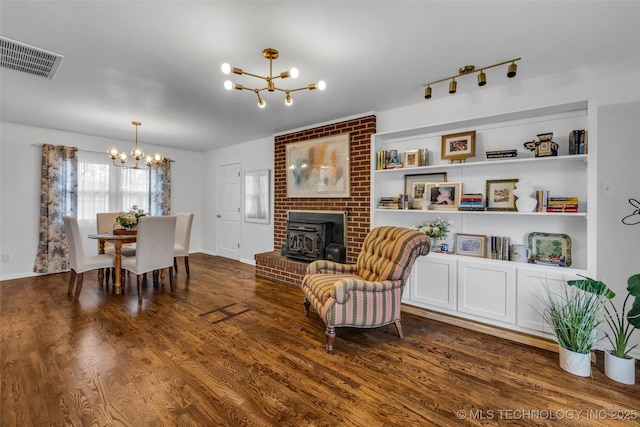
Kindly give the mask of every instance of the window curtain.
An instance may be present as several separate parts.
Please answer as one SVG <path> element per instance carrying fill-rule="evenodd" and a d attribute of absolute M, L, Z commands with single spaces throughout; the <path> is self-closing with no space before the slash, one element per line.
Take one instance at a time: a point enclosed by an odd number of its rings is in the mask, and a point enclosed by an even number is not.
<path fill-rule="evenodd" d="M 149 172 L 149 212 L 151 216 L 165 215 L 169 215 L 171 210 L 171 179 L 170 166 L 171 160 L 165 159 L 159 167 L 155 168 L 151 168 Z"/>
<path fill-rule="evenodd" d="M 77 147 L 56 146 L 44 144 L 42 148 L 41 187 L 39 242 L 34 267 L 34 273 L 53 273 L 69 270 L 68 255 L 68 246 L 63 227 L 63 216 L 76 216 L 77 206 L 77 175 L 78 163 L 76 153 Z"/>

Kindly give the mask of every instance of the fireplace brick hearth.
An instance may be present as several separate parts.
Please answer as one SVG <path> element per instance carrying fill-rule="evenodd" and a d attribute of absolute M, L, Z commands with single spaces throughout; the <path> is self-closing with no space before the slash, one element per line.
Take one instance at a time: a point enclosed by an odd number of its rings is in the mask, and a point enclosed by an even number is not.
<path fill-rule="evenodd" d="M 319 211 L 323 210 L 348 212 L 347 226 L 346 259 L 347 263 L 355 263 L 363 242 L 370 229 L 370 201 L 371 135 L 376 132 L 376 115 L 369 115 L 277 136 L 274 143 L 274 251 L 256 255 L 256 276 L 294 285 L 300 285 L 307 263 L 288 259 L 280 254 L 281 243 L 286 239 L 288 212 L 294 210 Z M 350 133 L 350 175 L 351 179 L 350 188 L 351 196 L 347 198 L 286 198 L 286 144 L 339 134 Z"/>

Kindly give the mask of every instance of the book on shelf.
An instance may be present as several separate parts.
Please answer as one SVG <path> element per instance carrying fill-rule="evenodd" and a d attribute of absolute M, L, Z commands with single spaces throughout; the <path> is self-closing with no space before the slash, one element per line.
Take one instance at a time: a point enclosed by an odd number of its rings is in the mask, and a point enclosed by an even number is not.
<path fill-rule="evenodd" d="M 404 167 L 403 157 L 403 153 L 396 150 L 378 150 L 376 153 L 376 170 L 395 169 Z M 418 149 L 417 162 L 416 167 L 429 166 L 429 153 L 428 149 Z"/>
<path fill-rule="evenodd" d="M 500 260 L 510 260 L 509 252 L 510 242 L 510 237 L 502 236 L 490 236 L 490 258 Z"/>
<path fill-rule="evenodd" d="M 465 206 L 461 205 L 458 207 L 458 211 L 485 211 L 486 209 L 485 207 L 481 205 L 477 206 Z"/>
<path fill-rule="evenodd" d="M 549 191 L 550 190 L 537 190 L 536 192 L 537 208 L 537 212 L 546 212 L 546 209 L 548 205 Z"/>
<path fill-rule="evenodd" d="M 588 154 L 587 133 L 585 129 L 581 129 L 579 130 L 574 130 L 570 132 L 568 144 L 569 144 L 568 150 L 570 155 L 584 154 Z"/>
<path fill-rule="evenodd" d="M 518 153 L 516 149 L 510 149 L 506 150 L 499 150 L 487 151 L 485 152 L 487 160 L 491 160 L 510 159 L 517 157 Z"/>

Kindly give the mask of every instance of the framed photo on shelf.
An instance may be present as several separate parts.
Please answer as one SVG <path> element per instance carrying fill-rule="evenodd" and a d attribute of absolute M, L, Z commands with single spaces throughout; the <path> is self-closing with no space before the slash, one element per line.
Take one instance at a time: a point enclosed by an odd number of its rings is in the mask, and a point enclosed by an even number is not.
<path fill-rule="evenodd" d="M 412 174 L 405 175 L 405 189 L 404 194 L 408 194 L 412 202 L 411 209 L 425 209 L 429 206 L 428 199 L 425 199 L 425 187 L 428 182 L 446 182 L 447 178 L 446 172 L 440 173 Z"/>
<path fill-rule="evenodd" d="M 425 186 L 425 199 L 428 200 L 428 208 L 438 210 L 457 210 L 460 205 L 460 200 L 462 189 L 462 182 L 427 182 Z"/>
<path fill-rule="evenodd" d="M 419 150 L 415 149 L 417 150 L 410 150 L 404 151 L 404 160 L 403 167 L 406 168 L 411 167 L 415 167 L 419 166 L 420 163 Z"/>
<path fill-rule="evenodd" d="M 456 233 L 455 236 L 455 250 L 458 255 L 472 256 L 477 257 L 486 257 L 487 235 L 466 234 Z"/>
<path fill-rule="evenodd" d="M 489 211 L 516 211 L 517 209 L 515 203 L 516 196 L 512 193 L 516 189 L 515 185 L 518 181 L 518 179 L 505 179 L 501 180 L 486 180 L 486 209 Z"/>
<path fill-rule="evenodd" d="M 476 131 L 467 131 L 467 132 L 445 135 L 442 136 L 441 151 L 441 159 L 448 159 L 452 162 L 456 160 L 463 161 L 470 157 L 475 157 L 476 149 Z"/>

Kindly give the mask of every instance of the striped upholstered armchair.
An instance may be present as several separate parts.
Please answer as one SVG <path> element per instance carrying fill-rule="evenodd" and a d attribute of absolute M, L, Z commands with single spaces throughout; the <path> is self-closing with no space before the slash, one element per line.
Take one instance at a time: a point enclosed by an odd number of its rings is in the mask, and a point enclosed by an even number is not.
<path fill-rule="evenodd" d="M 326 348 L 328 352 L 332 351 L 336 327 L 372 328 L 395 323 L 399 337 L 403 338 L 400 316 L 402 292 L 416 258 L 421 255 L 428 255 L 430 248 L 430 239 L 424 234 L 412 229 L 388 226 L 382 226 L 372 230 L 365 239 L 356 264 L 344 264 L 323 260 L 315 261 L 309 264 L 302 284 L 305 312 L 308 317 L 311 304 L 326 324 Z"/>

